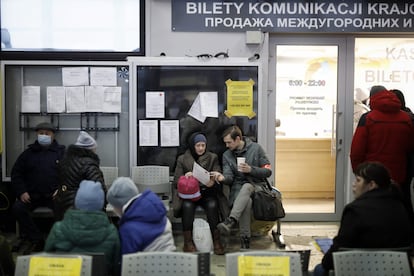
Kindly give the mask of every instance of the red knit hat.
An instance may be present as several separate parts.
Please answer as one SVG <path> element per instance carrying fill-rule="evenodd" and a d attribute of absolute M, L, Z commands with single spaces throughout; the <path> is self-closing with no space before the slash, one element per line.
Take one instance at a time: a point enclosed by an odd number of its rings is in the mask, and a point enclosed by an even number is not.
<path fill-rule="evenodd" d="M 177 184 L 177 189 L 179 197 L 183 199 L 191 199 L 192 201 L 196 201 L 200 199 L 201 197 L 200 189 L 199 184 L 197 179 L 191 176 L 192 177 L 181 176 L 178 181 Z"/>

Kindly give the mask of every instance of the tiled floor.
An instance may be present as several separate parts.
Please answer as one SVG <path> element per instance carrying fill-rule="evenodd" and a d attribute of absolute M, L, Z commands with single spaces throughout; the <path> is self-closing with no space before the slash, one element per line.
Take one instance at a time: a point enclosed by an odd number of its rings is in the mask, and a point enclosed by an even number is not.
<path fill-rule="evenodd" d="M 279 249 L 273 241 L 270 234 L 256 235 L 251 240 L 251 250 L 311 250 L 308 269 L 313 270 L 314 266 L 321 261 L 323 255 L 314 244 L 314 239 L 320 237 L 335 237 L 338 227 L 338 223 L 314 222 L 310 223 L 294 222 L 282 222 L 282 234 L 286 245 L 286 249 Z M 225 256 L 220 256 L 212 254 L 210 262 L 211 266 L 211 273 L 217 276 L 225 276 L 226 267 L 225 260 Z M 226 246 L 226 252 L 237 252 L 240 248 L 238 235 L 236 234 L 224 239 Z M 174 236 L 177 248 L 177 251 L 182 251 L 183 241 L 182 231 L 176 230 Z M 13 233 L 9 233 L 8 237 L 11 241 L 17 239 Z M 22 253 L 14 252 L 14 257 Z"/>
<path fill-rule="evenodd" d="M 281 249 L 277 247 L 270 234 L 263 234 L 252 237 L 250 250 L 311 250 L 308 270 L 313 270 L 314 266 L 320 262 L 323 255 L 314 244 L 316 238 L 320 237 L 323 238 L 329 237 L 330 239 L 336 235 L 338 228 L 338 222 L 281 222 L 281 231 L 286 245 L 285 249 Z M 217 276 L 224 276 L 226 268 L 225 260 L 225 256 L 220 256 L 211 254 L 211 273 Z M 304 209 L 304 204 L 309 203 L 302 200 L 287 200 L 283 202 L 286 212 L 294 212 Z M 224 239 L 226 246 L 226 252 L 237 252 L 240 248 L 238 235 L 236 234 Z M 322 212 L 329 212 L 332 207 L 332 200 L 320 200 L 314 202 L 310 205 Z M 179 227 L 174 227 L 174 236 L 177 248 L 177 251 L 182 251 L 183 241 L 183 237 Z M 14 233 L 9 233 L 8 237 L 10 241 L 16 240 Z M 19 252 L 14 253 L 15 258 Z M 174 224 L 174 217 L 172 221 Z"/>
<path fill-rule="evenodd" d="M 320 262 L 323 255 L 314 244 L 314 239 L 320 237 L 328 237 L 332 238 L 336 235 L 338 227 L 337 223 L 324 223 L 315 222 L 311 223 L 291 222 L 282 223 L 282 232 L 286 245 L 286 249 L 279 249 L 273 241 L 270 234 L 251 238 L 251 250 L 311 250 L 308 270 L 313 270 L 314 266 Z M 225 276 L 226 265 L 225 262 L 225 256 L 220 256 L 212 254 L 211 257 L 211 273 L 217 276 Z M 234 252 L 239 251 L 239 240 L 237 234 L 229 238 L 227 243 L 226 252 Z M 175 238 L 177 249 L 177 251 L 182 251 L 183 239 L 181 234 L 178 230 L 175 234 Z"/>

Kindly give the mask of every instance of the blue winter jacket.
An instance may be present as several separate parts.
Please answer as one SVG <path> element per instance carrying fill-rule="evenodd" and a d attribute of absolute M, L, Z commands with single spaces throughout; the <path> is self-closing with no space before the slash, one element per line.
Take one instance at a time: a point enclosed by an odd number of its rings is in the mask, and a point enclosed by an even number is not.
<path fill-rule="evenodd" d="M 135 253 L 135 252 L 144 251 L 145 248 L 161 235 L 162 235 L 166 227 L 167 222 L 166 209 L 163 203 L 156 194 L 149 190 L 146 190 L 131 202 L 126 208 L 120 220 L 119 230 L 120 234 L 122 254 Z"/>

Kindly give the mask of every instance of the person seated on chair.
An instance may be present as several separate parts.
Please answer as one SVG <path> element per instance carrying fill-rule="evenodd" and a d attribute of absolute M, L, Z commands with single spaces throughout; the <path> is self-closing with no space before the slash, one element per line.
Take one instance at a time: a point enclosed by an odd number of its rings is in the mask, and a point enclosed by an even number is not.
<path fill-rule="evenodd" d="M 38 207 L 42 206 L 54 209 L 53 199 L 58 188 L 59 179 L 58 178 L 58 167 L 59 163 L 64 156 L 65 146 L 59 144 L 55 139 L 55 127 L 50 123 L 45 122 L 37 125 L 35 129 L 37 135 L 37 139 L 34 143 L 29 145 L 27 149 L 19 155 L 11 171 L 11 187 L 15 194 L 17 199 L 13 205 L 12 210 L 19 224 L 21 235 L 24 240 L 28 240 L 31 244 L 28 248 L 26 253 L 43 250 L 44 240 L 44 236 L 34 221 L 31 216 L 31 212 Z"/>
<path fill-rule="evenodd" d="M 112 184 L 109 189 L 107 195 L 107 202 L 112 205 L 115 213 L 120 217 L 119 224 L 119 234 L 121 242 L 121 253 L 126 254 L 144 251 L 175 251 L 176 249 L 172 232 L 172 226 L 167 216 L 167 211 L 163 202 L 155 193 L 148 189 L 140 194 L 137 187 L 130 177 L 118 177 Z"/>
<path fill-rule="evenodd" d="M 333 252 L 337 251 L 341 248 L 391 248 L 410 247 L 413 243 L 414 226 L 404 205 L 397 187 L 392 183 L 390 175 L 386 167 L 382 164 L 378 162 L 364 162 L 358 166 L 354 173 L 356 177 L 352 188 L 355 200 L 344 207 L 340 225 L 337 236 L 333 240 L 333 244 L 324 256 L 321 264 L 316 265 L 313 276 L 328 275 L 329 270 L 334 269 L 333 262 Z"/>
<path fill-rule="evenodd" d="M 90 252 L 105 253 L 107 269 L 110 275 L 120 275 L 120 267 L 121 255 L 120 242 L 117 228 L 110 222 L 106 213 L 102 211 L 105 201 L 105 195 L 101 183 L 88 180 L 82 180 L 75 196 L 73 209 L 69 209 L 65 212 L 63 220 L 55 222 L 47 238 L 44 251 L 49 252 L 71 252 L 75 253 Z"/>
<path fill-rule="evenodd" d="M 78 188 L 82 180 L 91 180 L 100 182 L 105 193 L 107 191 L 104 180 L 103 173 L 100 168 L 100 161 L 99 157 L 96 153 L 97 147 L 98 146 L 96 140 L 85 131 L 80 131 L 75 144 L 73 145 L 69 145 L 64 157 L 59 166 L 60 178 L 59 188 L 55 200 L 56 217 L 58 220 L 62 219 L 66 210 L 73 207 L 74 199 Z M 104 208 L 107 207 L 105 203 Z"/>
<path fill-rule="evenodd" d="M 212 233 L 214 253 L 218 255 L 224 255 L 224 250 L 220 240 L 220 234 L 216 227 L 219 222 L 219 201 L 226 207 L 227 201 L 222 193 L 221 188 L 215 181 L 215 174 L 221 171 L 218 156 L 214 153 L 207 151 L 207 140 L 204 134 L 200 133 L 195 133 L 190 136 L 188 143 L 189 147 L 185 152 L 177 158 L 177 163 L 174 176 L 174 190 L 177 191 L 177 183 L 184 177 L 186 178 L 193 177 L 193 166 L 195 162 L 209 172 L 211 176 L 209 182 L 204 185 L 197 181 L 199 189 L 196 198 L 182 198 L 178 195 L 173 197 L 174 216 L 182 218 L 182 227 L 184 238 L 183 252 L 196 252 L 197 250 L 193 240 L 193 225 L 197 206 L 201 206 L 205 210 L 211 233 Z"/>
<path fill-rule="evenodd" d="M 247 137 L 243 137 L 241 129 L 237 126 L 231 126 L 224 131 L 223 136 L 223 140 L 227 148 L 223 155 L 223 174 L 216 174 L 216 180 L 228 185 L 230 185 L 230 201 L 232 208 L 229 217 L 223 222 L 218 224 L 218 228 L 222 234 L 229 235 L 232 229 L 238 222 L 239 224 L 241 243 L 241 248 L 246 249 L 250 248 L 251 226 L 251 217 L 252 201 L 251 196 L 255 190 L 255 184 L 263 183 L 264 179 L 272 175 L 271 164 L 262 147 Z M 244 157 L 246 161 L 238 166 L 237 161 L 237 157 Z"/>

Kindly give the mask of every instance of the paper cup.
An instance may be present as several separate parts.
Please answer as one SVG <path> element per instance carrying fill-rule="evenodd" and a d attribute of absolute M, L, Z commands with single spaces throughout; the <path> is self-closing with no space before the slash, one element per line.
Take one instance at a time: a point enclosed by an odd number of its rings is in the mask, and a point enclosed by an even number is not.
<path fill-rule="evenodd" d="M 237 165 L 238 169 L 240 167 L 240 164 L 245 163 L 245 157 L 237 157 Z M 240 169 L 237 170 L 241 171 L 240 170 Z"/>

